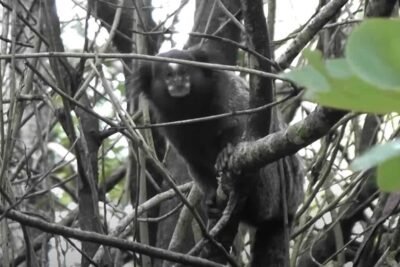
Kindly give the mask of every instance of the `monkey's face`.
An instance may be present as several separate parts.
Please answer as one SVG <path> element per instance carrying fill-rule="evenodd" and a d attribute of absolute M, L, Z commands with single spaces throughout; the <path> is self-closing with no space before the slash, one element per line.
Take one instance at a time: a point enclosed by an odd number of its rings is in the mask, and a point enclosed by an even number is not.
<path fill-rule="evenodd" d="M 166 64 L 162 74 L 165 79 L 166 88 L 168 92 L 171 97 L 183 97 L 189 95 L 191 90 L 191 82 L 189 70 L 187 66 L 182 65 L 173 63 Z"/>
<path fill-rule="evenodd" d="M 214 75 L 214 71 L 204 68 L 189 65 L 154 61 L 155 62 L 145 62 L 140 65 L 135 77 L 136 77 L 137 92 L 142 92 L 153 105 L 157 109 L 165 115 L 168 112 L 178 115 L 174 109 L 181 108 L 185 108 L 186 114 L 191 114 L 195 111 L 205 107 L 199 104 L 212 99 L 212 94 L 218 90 L 214 90 L 216 82 L 215 78 L 219 75 Z M 201 54 L 190 51 L 171 50 L 158 56 L 195 61 L 207 62 Z"/>

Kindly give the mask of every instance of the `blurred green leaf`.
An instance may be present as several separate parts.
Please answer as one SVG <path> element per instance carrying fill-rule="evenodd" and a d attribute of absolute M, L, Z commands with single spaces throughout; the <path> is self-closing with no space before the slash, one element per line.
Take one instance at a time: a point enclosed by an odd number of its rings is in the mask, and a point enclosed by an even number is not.
<path fill-rule="evenodd" d="M 360 112 L 368 112 L 384 114 L 395 111 L 400 112 L 400 92 L 387 90 L 382 90 L 360 79 L 353 74 L 347 63 L 344 59 L 338 59 L 328 60 L 321 66 L 322 58 L 319 62 L 315 59 L 318 58 L 314 55 L 310 65 L 297 69 L 283 75 L 307 89 L 304 98 L 322 105 L 336 108 L 350 110 Z M 312 55 L 313 52 L 308 51 L 307 56 Z"/>
<path fill-rule="evenodd" d="M 389 192 L 400 191 L 400 156 L 398 156 L 390 159 L 382 163 L 382 164 L 378 166 L 377 177 L 377 181 L 379 188 L 383 191 Z"/>
<path fill-rule="evenodd" d="M 363 170 L 378 166 L 377 173 L 377 182 L 379 187 L 382 191 L 386 191 L 391 192 L 400 190 L 400 141 L 396 140 L 385 144 L 377 145 L 372 148 L 364 154 L 353 161 L 350 167 L 354 170 Z"/>
<path fill-rule="evenodd" d="M 382 88 L 400 91 L 400 20 L 378 19 L 371 19 L 365 21 L 356 28 L 349 37 L 345 52 L 347 61 L 354 73 L 362 79 L 382 89 Z"/>
<path fill-rule="evenodd" d="M 365 170 L 363 169 L 368 169 L 384 162 L 393 158 L 400 156 L 400 140 L 396 140 L 384 144 L 380 144 L 373 147 L 362 155 L 353 161 L 350 168 L 356 171 Z"/>
<path fill-rule="evenodd" d="M 60 203 L 64 205 L 64 206 L 68 206 L 72 201 L 72 199 L 69 194 L 68 194 L 64 192 L 61 197 L 62 198 L 59 198 Z"/>

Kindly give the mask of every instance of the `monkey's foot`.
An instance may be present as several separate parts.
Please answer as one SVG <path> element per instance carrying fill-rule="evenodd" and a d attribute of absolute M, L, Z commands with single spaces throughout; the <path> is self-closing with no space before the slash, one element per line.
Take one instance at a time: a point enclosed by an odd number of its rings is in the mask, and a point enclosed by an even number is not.
<path fill-rule="evenodd" d="M 235 177 L 242 175 L 240 170 L 234 166 L 235 159 L 234 157 L 235 147 L 229 142 L 226 147 L 220 152 L 218 156 L 215 164 L 215 168 L 219 176 L 218 184 L 217 197 L 221 192 L 225 193 L 225 198 L 232 191 L 236 188 L 235 183 Z"/>
<path fill-rule="evenodd" d="M 218 156 L 215 164 L 215 168 L 218 173 L 221 173 L 226 171 L 230 171 L 233 165 L 232 158 L 233 157 L 231 157 L 234 151 L 234 146 L 230 143 L 228 143 L 226 147 L 222 149 Z"/>

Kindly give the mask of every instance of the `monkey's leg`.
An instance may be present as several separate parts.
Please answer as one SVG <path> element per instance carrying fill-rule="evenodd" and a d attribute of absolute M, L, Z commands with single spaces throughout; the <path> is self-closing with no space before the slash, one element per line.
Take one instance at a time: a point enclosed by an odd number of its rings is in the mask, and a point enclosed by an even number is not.
<path fill-rule="evenodd" d="M 227 259 L 226 254 L 230 252 L 233 241 L 237 233 L 240 220 L 240 213 L 241 207 L 239 207 L 239 203 L 245 203 L 245 201 L 241 200 L 237 194 L 236 195 L 233 190 L 229 195 L 228 201 L 224 200 L 219 201 L 217 196 L 213 199 L 217 201 L 216 202 L 214 206 L 217 207 L 217 210 L 224 211 L 218 214 L 218 218 L 214 217 L 209 217 L 208 224 L 208 229 L 209 233 L 214 239 L 217 242 L 225 249 L 225 252 L 219 248 L 215 246 L 212 242 L 208 241 L 205 244 L 202 250 L 201 256 L 208 259 L 221 263 L 226 263 Z M 230 259 L 232 262 L 233 258 Z"/>
<path fill-rule="evenodd" d="M 219 230 L 217 234 L 214 238 L 220 245 L 222 245 L 225 251 L 229 253 L 234 239 L 236 235 L 238 228 L 239 224 L 239 220 L 237 216 L 232 217 L 228 219 L 230 220 L 224 225 L 224 227 Z M 219 248 L 210 242 L 207 242 L 203 248 L 201 253 L 201 257 L 223 264 L 227 263 L 227 258 L 225 253 Z M 216 223 L 212 218 L 209 222 L 208 226 L 210 231 Z"/>
<path fill-rule="evenodd" d="M 280 220 L 272 220 L 257 226 L 257 229 L 255 235 L 255 241 L 252 248 L 252 257 L 253 257 L 251 266 L 254 267 L 264 266 L 273 267 L 288 267 L 289 260 L 286 255 L 288 255 L 289 244 L 287 244 L 285 236 L 285 229 L 284 222 Z"/>

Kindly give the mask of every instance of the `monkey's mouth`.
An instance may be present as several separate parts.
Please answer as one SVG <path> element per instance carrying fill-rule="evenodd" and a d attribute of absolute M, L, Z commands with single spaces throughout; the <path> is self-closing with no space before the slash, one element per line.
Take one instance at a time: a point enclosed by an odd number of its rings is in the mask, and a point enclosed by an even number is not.
<path fill-rule="evenodd" d="M 190 92 L 190 87 L 183 86 L 179 87 L 174 86 L 172 87 L 168 87 L 168 91 L 170 95 L 170 96 L 175 97 L 182 97 L 187 96 Z"/>

